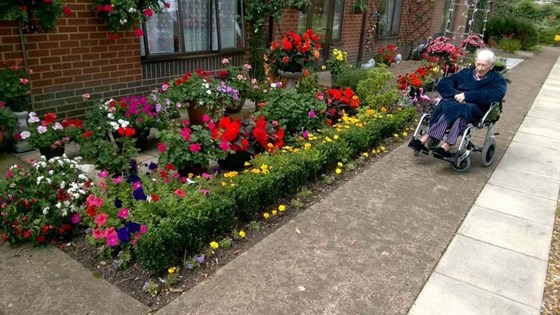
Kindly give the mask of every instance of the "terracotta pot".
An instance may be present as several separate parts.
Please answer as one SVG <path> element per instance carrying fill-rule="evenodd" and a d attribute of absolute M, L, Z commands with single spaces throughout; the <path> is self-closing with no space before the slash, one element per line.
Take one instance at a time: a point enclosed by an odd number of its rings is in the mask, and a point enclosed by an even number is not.
<path fill-rule="evenodd" d="M 187 110 L 189 118 L 190 123 L 193 125 L 204 125 L 203 116 L 207 113 L 204 107 L 199 105 L 194 101 L 190 101 Z"/>
<path fill-rule="evenodd" d="M 240 113 L 244 105 L 246 98 L 241 98 L 233 105 L 235 106 L 231 107 L 226 106 L 225 108 L 225 112 L 231 114 Z"/>

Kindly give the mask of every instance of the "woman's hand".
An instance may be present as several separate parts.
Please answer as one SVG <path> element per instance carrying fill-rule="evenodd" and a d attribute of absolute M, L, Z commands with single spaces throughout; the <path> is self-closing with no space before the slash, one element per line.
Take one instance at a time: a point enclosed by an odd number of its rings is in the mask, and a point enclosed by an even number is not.
<path fill-rule="evenodd" d="M 464 103 L 465 101 L 465 97 L 464 93 L 458 93 L 460 94 L 456 94 L 454 97 L 455 100 L 460 103 Z"/>

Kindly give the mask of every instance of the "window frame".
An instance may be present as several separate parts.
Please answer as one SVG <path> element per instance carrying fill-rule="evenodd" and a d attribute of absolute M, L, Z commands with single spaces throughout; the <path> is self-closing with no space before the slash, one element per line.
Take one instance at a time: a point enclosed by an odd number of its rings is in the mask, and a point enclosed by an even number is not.
<path fill-rule="evenodd" d="M 169 53 L 158 53 L 154 54 L 150 53 L 148 41 L 148 36 L 146 22 L 141 23 L 144 31 L 140 45 L 142 46 L 144 53 L 140 58 L 144 61 L 177 60 L 187 58 L 221 55 L 225 55 L 242 52 L 246 50 L 245 43 L 245 31 L 244 14 L 243 10 L 244 0 L 233 0 L 239 1 L 241 18 L 241 47 L 220 48 L 222 44 L 221 36 L 219 12 L 219 2 L 222 0 L 210 0 L 208 11 L 210 14 L 210 18 L 208 22 L 209 29 L 213 31 L 207 33 L 207 45 L 206 50 L 193 51 L 187 52 L 184 40 L 184 31 L 182 14 L 183 0 L 177 0 L 177 12 L 178 24 L 180 29 L 179 52 Z M 217 43 L 217 49 L 213 49 L 212 39 L 214 30 L 213 26 L 214 20 L 216 25 L 215 32 Z"/>
<path fill-rule="evenodd" d="M 400 36 L 401 23 L 402 17 L 402 13 L 404 6 L 404 0 L 380 0 L 380 6 L 384 2 L 386 7 L 385 10 L 388 10 L 388 4 L 390 1 L 394 2 L 393 11 L 389 20 L 389 12 L 386 12 L 387 18 L 386 28 L 385 33 L 387 34 L 382 34 L 378 25 L 377 29 L 378 30 L 377 34 L 378 38 L 392 38 Z M 397 10 L 395 9 L 398 2 L 400 2 L 400 9 L 398 25 L 396 32 L 394 32 L 393 27 Z M 380 15 L 381 18 L 378 18 L 378 24 L 381 19 L 384 15 Z"/>

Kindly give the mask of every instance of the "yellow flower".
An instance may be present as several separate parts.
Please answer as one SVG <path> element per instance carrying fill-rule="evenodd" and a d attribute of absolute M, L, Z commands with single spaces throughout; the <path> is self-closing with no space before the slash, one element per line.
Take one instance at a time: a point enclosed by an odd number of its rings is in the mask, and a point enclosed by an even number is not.
<path fill-rule="evenodd" d="M 235 183 L 231 183 L 230 186 L 233 187 L 235 186 Z"/>
<path fill-rule="evenodd" d="M 228 184 L 224 181 L 222 183 L 221 181 L 221 186 L 224 187 Z"/>
<path fill-rule="evenodd" d="M 270 217 L 269 213 L 266 212 L 264 213 L 263 214 L 264 219 L 268 219 Z"/>
<path fill-rule="evenodd" d="M 334 135 L 333 138 L 334 140 L 338 140 L 339 138 L 339 136 L 338 135 Z"/>
<path fill-rule="evenodd" d="M 322 66 L 321 67 L 322 70 L 326 70 L 326 66 L 324 65 Z"/>
<path fill-rule="evenodd" d="M 171 267 L 168 269 L 168 273 L 171 274 L 175 273 L 177 271 L 177 267 Z"/>
<path fill-rule="evenodd" d="M 385 113 L 387 112 L 387 108 L 383 106 L 382 108 L 381 106 L 381 110 L 384 114 Z"/>
<path fill-rule="evenodd" d="M 385 151 L 385 147 L 383 146 L 381 146 L 380 149 L 381 152 L 384 152 Z"/>
<path fill-rule="evenodd" d="M 194 174 L 192 173 L 188 173 L 188 178 L 191 179 L 193 178 Z"/>
<path fill-rule="evenodd" d="M 362 156 L 366 158 L 370 157 L 368 156 L 370 155 L 366 152 L 362 153 Z"/>
<path fill-rule="evenodd" d="M 274 147 L 275 146 L 271 143 L 268 143 L 267 146 L 269 149 Z"/>
<path fill-rule="evenodd" d="M 336 174 L 341 174 L 342 172 L 343 171 L 339 168 L 338 168 L 335 170 Z"/>
<path fill-rule="evenodd" d="M 299 149 L 297 148 L 295 149 L 293 149 L 294 154 L 295 153 L 299 152 Z"/>
<path fill-rule="evenodd" d="M 399 136 L 396 132 L 393 136 L 396 138 L 399 138 Z"/>
<path fill-rule="evenodd" d="M 341 162 L 339 162 L 337 163 L 338 167 L 343 167 L 343 163 Z"/>
<path fill-rule="evenodd" d="M 242 239 L 246 237 L 246 233 L 242 230 L 238 232 L 239 237 L 242 238 Z"/>
<path fill-rule="evenodd" d="M 305 143 L 304 148 L 305 150 L 309 150 L 310 149 L 312 145 L 309 143 Z"/>
<path fill-rule="evenodd" d="M 405 131 L 406 132 L 402 132 L 402 136 L 405 137 L 407 137 L 408 133 Z"/>
<path fill-rule="evenodd" d="M 271 212 L 273 216 L 277 214 L 277 210 L 272 210 Z"/>
<path fill-rule="evenodd" d="M 244 163 L 244 166 L 249 167 L 247 166 L 251 166 L 251 163 L 247 161 Z"/>
<path fill-rule="evenodd" d="M 326 137 L 325 140 L 327 142 L 332 142 L 332 139 L 330 137 Z"/>
<path fill-rule="evenodd" d="M 376 111 L 372 109 L 367 109 L 367 111 L 366 111 L 369 116 L 374 116 L 376 113 Z"/>
<path fill-rule="evenodd" d="M 279 205 L 278 210 L 281 212 L 285 211 L 286 209 L 285 205 Z"/>
<path fill-rule="evenodd" d="M 336 60 L 341 61 L 343 61 L 343 56 L 342 55 L 338 55 L 336 58 Z"/>
<path fill-rule="evenodd" d="M 210 247 L 215 250 L 219 248 L 219 244 L 217 242 L 213 241 L 210 243 Z"/>

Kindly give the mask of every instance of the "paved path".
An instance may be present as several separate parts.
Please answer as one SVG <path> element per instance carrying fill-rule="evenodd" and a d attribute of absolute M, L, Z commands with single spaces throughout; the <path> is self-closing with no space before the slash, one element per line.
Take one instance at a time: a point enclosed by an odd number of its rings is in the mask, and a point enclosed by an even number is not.
<path fill-rule="evenodd" d="M 449 293 L 447 289 L 475 292 L 475 297 L 497 295 L 492 300 L 505 301 L 528 314 L 537 311 L 544 277 L 527 275 L 533 261 L 541 272 L 546 264 L 546 249 L 528 242 L 532 237 L 545 240 L 553 223 L 546 212 L 529 218 L 526 206 L 552 207 L 557 196 L 549 192 L 558 182 L 558 160 L 553 149 L 558 143 L 560 129 L 542 129 L 543 124 L 555 128 L 559 120 L 547 102 L 533 109 L 518 132 L 519 127 L 560 54 L 560 48 L 546 48 L 542 53 L 525 61 L 509 72 L 513 83 L 509 86 L 505 110 L 498 125 L 497 154 L 500 159 L 515 134 L 515 138 L 493 176 L 493 168 L 481 168 L 474 153 L 472 169 L 466 173 L 454 173 L 447 163 L 425 156 L 417 158 L 403 145 L 279 229 L 200 284 L 156 313 L 163 314 L 407 314 L 429 278 L 428 284 L 413 308 L 413 312 L 456 314 L 461 310 L 470 313 L 466 303 L 446 297 L 448 303 L 432 311 L 430 298 L 441 299 L 434 292 Z M 0 314 L 147 314 L 148 308 L 90 272 L 55 248 L 32 250 L 28 247 L 13 249 L 2 245 L 0 254 Z M 487 268 L 488 276 L 461 274 L 468 269 L 479 270 L 482 264 L 506 251 L 512 257 L 524 252 L 523 266 L 511 264 L 507 286 L 492 287 L 491 280 L 503 273 L 502 268 Z M 516 243 L 506 238 L 494 252 L 488 250 L 498 238 L 488 238 L 503 230 L 530 234 L 531 238 L 511 234 Z M 492 315 L 503 312 L 490 310 L 493 305 L 477 301 L 475 314 L 484 313 L 484 306 Z M 468 244 L 475 247 L 463 257 L 448 256 L 464 249 Z M 455 280 L 450 277 L 461 280 L 461 284 L 451 287 L 442 280 Z M 522 179 L 525 183 L 520 192 L 510 186 Z M 498 208 L 507 197 L 511 199 L 508 209 Z M 489 221 L 494 223 L 492 233 L 482 230 Z M 474 280 L 486 280 L 485 286 L 470 284 Z M 551 96 L 550 90 L 547 84 L 542 97 Z M 513 227 L 504 226 L 510 220 Z M 559 76 L 554 71 L 551 78 Z"/>

